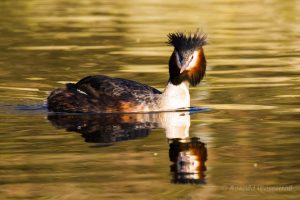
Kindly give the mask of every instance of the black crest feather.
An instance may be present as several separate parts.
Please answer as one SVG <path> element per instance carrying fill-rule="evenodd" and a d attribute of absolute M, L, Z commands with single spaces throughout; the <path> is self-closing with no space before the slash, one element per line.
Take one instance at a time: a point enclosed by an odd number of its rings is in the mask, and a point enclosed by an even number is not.
<path fill-rule="evenodd" d="M 168 34 L 168 44 L 173 46 L 178 50 L 193 50 L 198 49 L 207 44 L 207 35 L 200 31 L 195 31 L 197 32 L 193 34 L 191 33 L 186 34 L 181 32 L 172 33 Z"/>

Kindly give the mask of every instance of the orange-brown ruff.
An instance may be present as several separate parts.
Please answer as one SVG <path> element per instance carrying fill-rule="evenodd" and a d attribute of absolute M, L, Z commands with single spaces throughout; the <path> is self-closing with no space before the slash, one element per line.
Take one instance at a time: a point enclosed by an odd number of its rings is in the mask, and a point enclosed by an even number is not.
<path fill-rule="evenodd" d="M 206 43 L 206 36 L 198 31 L 194 34 L 172 33 L 168 35 L 169 39 L 168 43 L 175 47 L 169 61 L 169 81 L 163 93 L 152 87 L 130 80 L 119 78 L 114 78 L 102 75 L 96 76 L 89 76 L 84 78 L 75 84 L 70 83 L 66 84 L 66 88 L 60 88 L 53 91 L 48 98 L 48 110 L 58 112 L 92 112 L 96 113 L 113 112 L 137 112 L 160 111 L 173 110 L 190 106 L 189 83 L 193 86 L 199 84 L 205 74 L 206 66 L 206 62 L 203 47 Z"/>

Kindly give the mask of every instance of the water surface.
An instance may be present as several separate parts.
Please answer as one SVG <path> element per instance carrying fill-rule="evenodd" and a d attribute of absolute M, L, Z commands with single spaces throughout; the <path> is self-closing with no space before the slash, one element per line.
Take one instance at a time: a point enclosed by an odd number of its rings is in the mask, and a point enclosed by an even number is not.
<path fill-rule="evenodd" d="M 102 1 L 92 0 L 14 1 L 2 0 L 0 4 L 0 115 L 1 119 L 0 134 L 0 199 L 203 199 L 299 199 L 299 176 L 300 84 L 300 3 L 295 0 L 286 1 L 272 0 L 261 1 L 257 0 L 149 1 Z M 168 78 L 167 63 L 173 48 L 166 45 L 167 33 L 179 30 L 195 30 L 200 28 L 207 33 L 209 44 L 204 48 L 208 64 L 207 74 L 200 86 L 191 89 L 192 106 L 212 109 L 192 114 L 186 112 L 169 115 L 104 115 L 97 116 L 57 115 L 48 112 L 43 105 L 49 92 L 55 88 L 64 86 L 65 82 L 75 82 L 84 76 L 100 74 L 136 80 L 162 90 Z"/>

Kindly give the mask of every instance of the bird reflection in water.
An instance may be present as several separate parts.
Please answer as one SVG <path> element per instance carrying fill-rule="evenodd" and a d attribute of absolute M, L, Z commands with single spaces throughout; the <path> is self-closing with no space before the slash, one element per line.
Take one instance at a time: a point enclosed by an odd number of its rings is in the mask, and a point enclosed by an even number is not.
<path fill-rule="evenodd" d="M 108 146 L 116 142 L 147 137 L 150 133 L 152 129 L 161 128 L 165 130 L 169 145 L 169 157 L 171 162 L 170 170 L 172 174 L 172 183 L 194 183 L 198 184 L 205 183 L 205 174 L 206 168 L 205 163 L 207 159 L 207 152 L 206 145 L 200 141 L 200 138 L 195 137 L 189 138 L 190 118 L 190 112 L 160 112 L 158 113 L 152 113 L 116 114 L 63 114 L 49 113 L 48 120 L 56 127 L 66 129 L 66 130 L 80 133 L 85 140 L 85 142 L 94 143 L 100 146 Z"/>
<path fill-rule="evenodd" d="M 67 130 L 80 133 L 85 140 L 85 142 L 98 144 L 96 145 L 101 146 L 107 146 L 111 145 L 115 142 L 141 138 L 145 137 L 149 135 L 151 129 L 157 127 L 157 123 L 145 122 L 140 121 L 138 115 L 114 114 L 49 114 L 48 118 L 51 122 L 56 128 L 63 128 Z"/>
<path fill-rule="evenodd" d="M 172 182 L 177 183 L 205 183 L 205 174 L 206 168 L 205 163 L 207 159 L 207 150 L 204 143 L 201 142 L 199 138 L 193 137 L 195 138 L 177 139 L 170 139 L 169 157 L 172 163 L 170 167 L 173 174 L 173 178 Z"/>

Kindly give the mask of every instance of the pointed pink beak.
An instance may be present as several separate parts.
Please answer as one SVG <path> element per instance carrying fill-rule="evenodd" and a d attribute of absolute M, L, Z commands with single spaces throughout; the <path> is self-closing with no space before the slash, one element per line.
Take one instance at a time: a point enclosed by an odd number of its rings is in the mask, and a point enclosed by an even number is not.
<path fill-rule="evenodd" d="M 189 63 L 185 63 L 181 68 L 180 70 L 180 74 L 184 72 L 186 70 L 189 65 Z"/>

